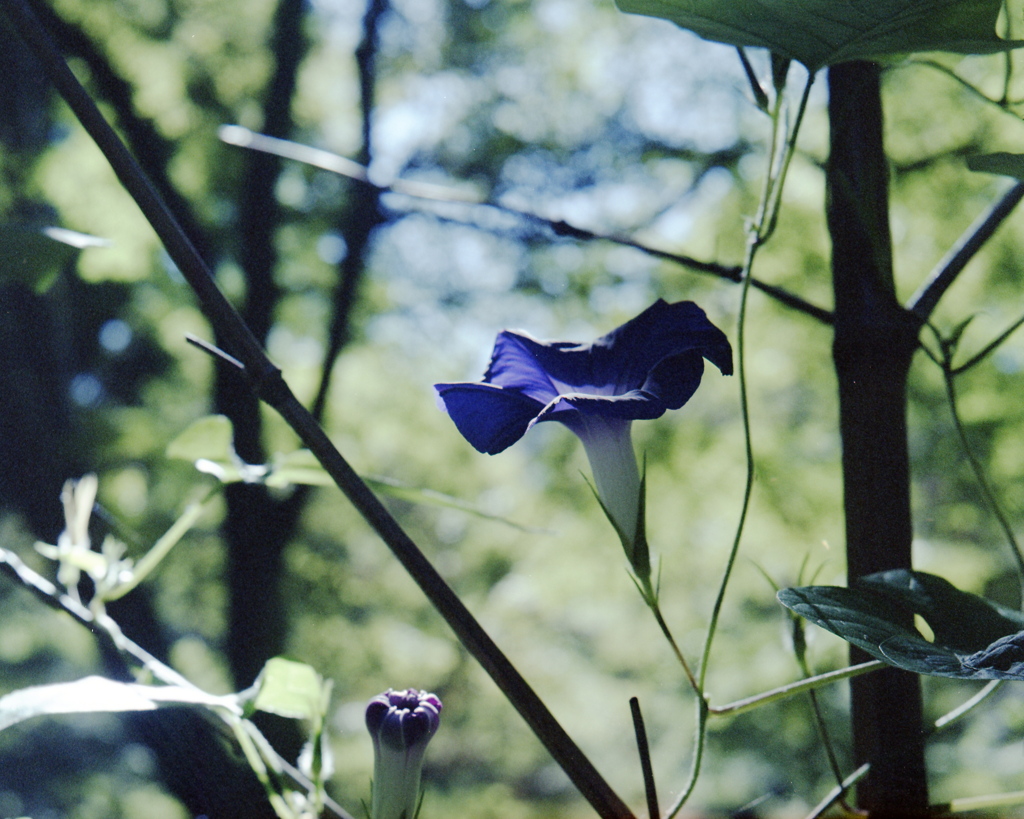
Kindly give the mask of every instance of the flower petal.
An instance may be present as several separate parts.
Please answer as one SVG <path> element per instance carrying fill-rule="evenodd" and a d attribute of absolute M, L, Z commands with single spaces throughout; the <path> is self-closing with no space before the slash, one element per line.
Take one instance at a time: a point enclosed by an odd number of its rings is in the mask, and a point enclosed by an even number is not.
<path fill-rule="evenodd" d="M 700 384 L 704 369 L 704 360 L 701 351 L 690 351 L 685 353 L 668 357 L 664 359 L 651 369 L 643 385 L 643 391 L 651 396 L 655 396 L 663 403 L 664 409 L 679 409 L 691 398 Z M 729 360 L 731 366 L 731 354 Z"/>
<path fill-rule="evenodd" d="M 731 348 L 725 334 L 711 323 L 702 309 L 692 302 L 667 303 L 659 298 L 652 306 L 630 321 L 595 341 L 592 346 L 591 354 L 593 358 L 591 377 L 598 383 L 615 383 L 619 394 L 642 387 L 653 369 L 666 359 L 691 351 L 712 362 L 726 375 L 733 373 Z"/>
<path fill-rule="evenodd" d="M 701 382 L 704 366 L 700 352 L 691 352 L 667 358 L 654 367 L 640 389 L 633 389 L 622 394 L 610 395 L 595 395 L 591 393 L 568 393 L 549 403 L 537 417 L 536 422 L 554 420 L 563 422 L 579 434 L 574 425 L 573 417 L 577 412 L 590 416 L 601 416 L 626 420 L 648 420 L 660 417 L 669 409 L 678 409 L 692 397 Z"/>
<path fill-rule="evenodd" d="M 576 388 L 601 388 L 601 382 L 594 379 L 592 369 L 591 345 L 572 342 L 541 342 L 526 334 L 504 330 L 499 336 L 491 363 L 485 376 L 485 380 L 511 387 L 521 387 L 527 368 L 543 375 L 550 392 L 545 402 L 549 401 L 560 392 L 554 382 Z M 515 378 L 505 367 L 504 356 L 528 357 L 528 364 L 519 366 L 515 371 Z M 534 397 L 541 399 L 542 390 L 534 390 Z"/>
<path fill-rule="evenodd" d="M 732 352 L 726 335 L 711 323 L 702 309 L 692 302 L 667 303 L 660 299 L 641 314 L 590 344 L 579 344 L 572 342 L 541 342 L 525 334 L 505 331 L 499 335 L 484 381 L 522 390 L 547 404 L 559 391 L 553 382 L 559 382 L 575 391 L 601 395 L 620 395 L 644 386 L 653 369 L 666 359 L 686 353 L 710 360 L 725 374 L 732 374 Z M 671 402 L 676 409 L 693 394 L 691 389 L 681 403 Z"/>
<path fill-rule="evenodd" d="M 541 342 L 523 333 L 504 331 L 498 335 L 483 383 L 452 383 L 435 385 L 440 401 L 462 433 L 478 451 L 495 455 L 519 439 L 535 422 L 560 420 L 580 435 L 581 416 L 603 416 L 622 420 L 653 419 L 686 403 L 701 383 L 705 357 L 726 374 L 732 373 L 732 351 L 725 334 L 710 322 L 702 309 L 692 302 L 667 303 L 660 299 L 640 315 L 590 344 L 567 342 Z"/>
<path fill-rule="evenodd" d="M 517 390 L 545 405 L 558 395 L 559 391 L 552 381 L 552 374 L 544 355 L 551 345 L 536 340 L 525 334 L 505 330 L 498 334 L 484 381 L 505 388 Z"/>
<path fill-rule="evenodd" d="M 525 434 L 531 423 L 544 408 L 544 404 L 514 390 L 488 384 L 472 383 L 435 384 L 439 400 L 461 433 L 474 448 L 485 454 L 497 454 L 510 446 Z"/>
<path fill-rule="evenodd" d="M 579 415 L 596 416 L 625 420 L 648 420 L 659 417 L 666 411 L 667 407 L 659 398 L 641 390 L 633 390 L 623 395 L 607 396 L 596 396 L 588 394 L 574 393 L 560 396 L 558 400 L 551 402 L 538 416 L 535 422 L 548 421 L 559 421 L 569 426 L 575 433 L 577 424 L 575 420 Z"/>

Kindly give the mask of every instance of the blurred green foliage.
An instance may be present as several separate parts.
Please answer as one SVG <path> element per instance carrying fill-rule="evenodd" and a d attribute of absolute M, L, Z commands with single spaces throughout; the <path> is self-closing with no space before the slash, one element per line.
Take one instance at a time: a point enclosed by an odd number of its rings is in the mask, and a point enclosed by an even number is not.
<path fill-rule="evenodd" d="M 683 784 L 692 742 L 691 694 L 628 578 L 620 549 L 586 485 L 584 453 L 567 430 L 544 424 L 499 457 L 477 455 L 434 404 L 432 382 L 479 378 L 496 331 L 515 326 L 540 337 L 588 340 L 620 324 L 658 297 L 695 300 L 733 337 L 738 287 L 615 243 L 558 237 L 543 223 L 486 208 L 385 194 L 371 235 L 324 407 L 325 428 L 358 471 L 453 496 L 538 533 L 434 505 L 389 499 L 391 509 L 618 792 L 634 807 L 644 799 L 627 700 L 638 695 L 651 733 L 656 778 L 666 799 Z M 763 171 L 768 124 L 748 99 L 735 51 L 702 41 L 662 21 L 624 15 L 604 0 L 395 0 L 384 4 L 375 51 L 371 144 L 363 146 L 358 64 L 363 4 L 316 0 L 301 9 L 305 46 L 290 101 L 291 139 L 369 160 L 373 180 L 412 179 L 450 186 L 553 220 L 727 265 L 739 262 Z M 59 489 L 65 478 L 96 470 L 104 521 L 138 557 L 212 480 L 166 452 L 168 442 L 213 409 L 214 363 L 183 338 L 211 332 L 151 231 L 78 125 L 37 81 L 38 70 L 0 28 L 12 68 L 0 102 L 25 116 L 0 118 L 0 240 L 12 231 L 60 226 L 111 241 L 68 258 L 45 294 L 27 288 L 22 270 L 0 278 L 0 529 L 3 544 L 43 573 L 54 571 L 31 547 L 60 531 Z M 266 95 L 280 63 L 271 47 L 274 3 L 54 0 L 50 23 L 79 74 L 186 217 L 222 288 L 242 307 L 269 296 L 268 350 L 301 400 L 312 401 L 320 385 L 355 215 L 366 203 L 356 182 L 284 162 L 262 202 L 243 210 L 255 156 L 216 140 L 221 124 L 264 128 Z M 365 700 L 388 687 L 435 690 L 445 702 L 443 724 L 426 757 L 424 817 L 587 817 L 591 811 L 339 491 L 319 487 L 307 495 L 282 547 L 281 583 L 286 654 L 335 681 L 329 728 L 338 762 L 331 793 L 354 814 L 367 795 L 373 752 L 361 722 Z M 828 328 L 755 292 L 751 297 L 748 368 L 756 471 L 754 504 L 707 679 L 715 705 L 756 693 L 800 676 L 771 584 L 842 583 L 844 567 L 837 411 Z M 990 103 L 951 73 L 997 100 L 1003 96 L 1004 57 L 932 57 L 891 65 L 884 80 L 899 295 L 910 296 L 955 240 L 1009 183 L 966 168 L 964 154 L 1021 150 L 1020 106 Z M 743 481 L 743 445 L 735 380 L 710 377 L 687 407 L 634 430 L 647 464 L 649 540 L 661 563 L 662 607 L 686 655 L 696 656 L 737 518 Z M 161 782 L 155 756 L 129 727 L 109 717 L 28 722 L 0 735 L 0 815 L 179 818 L 185 811 Z M 917 567 L 1015 607 L 1013 562 L 958 447 L 937 367 L 919 355 L 910 381 Z M 138 594 L 141 608 L 123 609 L 123 627 L 203 688 L 223 694 L 252 683 L 232 679 L 222 506 L 178 545 Z M 759 816 L 800 816 L 834 784 L 805 698 L 715 721 L 695 810 L 728 812 L 766 794 Z M 755 275 L 827 309 L 831 298 L 821 170 L 827 148 L 823 82 L 813 92 L 777 233 L 759 258 Z M 1024 339 L 1015 335 L 958 381 L 966 429 L 1016 529 L 1024 496 L 1020 395 Z M 933 800 L 1020 788 L 1019 737 L 1024 715 L 1009 687 L 969 718 L 930 740 Z M 0 694 L 37 682 L 70 680 L 103 669 L 89 633 L 0 580 Z M 1022 217 L 1014 215 L 951 289 L 933 321 L 945 333 L 973 315 L 961 345 L 965 359 L 1021 316 Z M 973 694 L 976 684 L 927 679 L 927 714 L 935 718 Z M 243 252 L 270 229 L 272 288 L 248 282 Z M 845 663 L 845 643 L 809 628 L 811 668 L 824 671 Z M 820 693 L 844 765 L 845 692 L 838 685 Z M 262 439 L 269 456 L 298 448 L 282 420 L 264 411 Z M 277 209 L 269 228 L 250 219 L 261 207 Z M 43 277 L 57 261 L 33 251 Z M 1006 99 L 1024 98 L 1016 73 Z"/>

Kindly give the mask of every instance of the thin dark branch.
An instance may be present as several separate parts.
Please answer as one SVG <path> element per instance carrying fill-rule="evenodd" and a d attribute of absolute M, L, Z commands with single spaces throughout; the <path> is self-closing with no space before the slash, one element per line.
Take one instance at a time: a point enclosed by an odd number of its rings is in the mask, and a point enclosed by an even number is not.
<path fill-rule="evenodd" d="M 380 190 L 371 185 L 359 184 L 352 191 L 340 227 L 346 246 L 345 257 L 338 263 L 338 279 L 334 289 L 332 301 L 333 312 L 320 372 L 320 382 L 311 406 L 311 412 L 318 421 L 322 419 L 330 389 L 336 359 L 351 337 L 352 319 L 364 275 L 371 236 L 384 219 L 380 206 Z M 372 126 L 376 94 L 376 66 L 380 24 L 389 5 L 388 0 L 370 0 L 363 18 L 363 38 L 354 52 L 359 76 L 362 144 L 358 158 L 364 167 L 370 164 L 372 154 Z M 298 491 L 294 497 L 301 497 Z"/>
<path fill-rule="evenodd" d="M 738 46 L 736 50 L 753 95 L 755 103 L 761 111 L 767 112 L 769 108 L 769 102 L 767 94 L 757 77 L 753 67 L 744 49 Z"/>
<path fill-rule="evenodd" d="M 230 365 L 242 373 L 245 369 L 242 363 L 213 344 L 190 333 L 185 333 L 185 340 L 189 343 L 210 355 L 212 357 Z"/>
<path fill-rule="evenodd" d="M 221 127 L 220 138 L 227 143 L 288 158 L 344 176 L 373 187 L 382 192 L 396 193 L 418 199 L 492 209 L 542 226 L 558 236 L 585 241 L 604 241 L 635 249 L 645 254 L 736 283 L 742 280 L 741 266 L 702 261 L 686 255 L 653 248 L 632 238 L 596 232 L 570 224 L 563 220 L 550 219 L 531 212 L 498 203 L 485 201 L 459 190 L 445 186 L 398 179 L 386 185 L 379 185 L 370 181 L 366 168 L 361 164 L 325 151 L 255 133 L 238 125 Z M 825 324 L 832 324 L 832 313 L 778 287 L 753 278 L 750 285 L 780 302 Z"/>
<path fill-rule="evenodd" d="M 1024 316 L 1022 316 L 980 351 L 973 356 L 967 361 L 962 364 L 951 369 L 951 374 L 956 376 L 978 364 L 996 349 L 1014 333 L 1019 328 L 1024 325 Z"/>
<path fill-rule="evenodd" d="M 937 165 L 941 163 L 958 162 L 962 163 L 965 158 L 985 152 L 984 144 L 981 138 L 977 135 L 953 147 L 915 159 L 903 162 L 893 161 L 891 165 L 893 176 L 897 179 L 917 173 L 930 171 Z"/>
<path fill-rule="evenodd" d="M 654 777 L 649 745 L 644 722 L 638 699 L 637 697 L 631 697 L 629 701 L 640 759 L 647 803 L 650 819 L 660 819 L 660 811 Z"/>
<path fill-rule="evenodd" d="M 932 272 L 925 282 L 908 302 L 907 309 L 923 323 L 927 321 L 942 297 L 968 263 L 1005 220 L 1024 196 L 1024 182 L 1018 182 L 1003 195 L 990 209 L 971 225 Z"/>
<path fill-rule="evenodd" d="M 216 287 L 208 269 L 141 170 L 68 67 L 24 0 L 9 0 L 4 6 L 12 23 L 33 50 L 52 81 L 106 157 L 120 180 L 136 201 L 165 245 L 165 249 L 196 293 L 207 319 L 232 345 L 231 353 L 243 362 L 256 394 L 278 411 L 318 459 L 352 503 L 392 551 L 470 653 L 478 660 L 602 819 L 634 819 L 631 811 L 599 773 L 390 513 L 354 471 L 313 418 L 297 399 L 232 306 Z"/>

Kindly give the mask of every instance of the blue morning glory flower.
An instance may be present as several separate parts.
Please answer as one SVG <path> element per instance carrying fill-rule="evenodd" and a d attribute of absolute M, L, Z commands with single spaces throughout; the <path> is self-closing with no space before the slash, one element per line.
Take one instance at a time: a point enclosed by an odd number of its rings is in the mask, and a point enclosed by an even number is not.
<path fill-rule="evenodd" d="M 496 455 L 521 438 L 536 422 L 561 421 L 582 440 L 592 468 L 598 498 L 619 534 L 632 565 L 642 577 L 649 574 L 642 528 L 642 483 L 629 435 L 632 420 L 653 419 L 684 405 L 699 387 L 706 358 L 724 374 L 732 373 L 732 351 L 725 334 L 710 322 L 702 309 L 692 302 L 667 303 L 660 299 L 640 315 L 590 344 L 539 341 L 521 332 L 504 331 L 499 334 L 483 382 L 435 384 L 439 401 L 465 438 L 480 452 Z"/>
<path fill-rule="evenodd" d="M 389 689 L 371 700 L 366 708 L 365 719 L 374 744 L 374 777 L 372 793 L 371 819 L 415 819 L 420 799 L 420 786 L 422 763 L 427 744 L 439 727 L 442 703 L 436 695 L 415 689 L 397 690 Z"/>

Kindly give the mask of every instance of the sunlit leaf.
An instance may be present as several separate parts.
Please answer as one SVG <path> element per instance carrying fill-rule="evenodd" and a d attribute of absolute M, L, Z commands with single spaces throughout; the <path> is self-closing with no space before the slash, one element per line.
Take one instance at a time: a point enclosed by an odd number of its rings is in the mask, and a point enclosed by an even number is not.
<path fill-rule="evenodd" d="M 838 2 L 831 0 L 647 0 L 615 0 L 622 11 L 667 19 L 707 39 L 738 46 L 764 47 L 781 56 L 797 60 L 812 70 L 844 61 L 882 57 L 922 51 L 946 51 L 968 54 L 986 54 L 1017 47 L 1022 42 L 1001 40 L 995 33 L 996 21 L 1002 4 L 1001 0 L 861 0 L 857 2 Z"/>
<path fill-rule="evenodd" d="M 265 481 L 267 486 L 276 487 L 284 487 L 295 485 L 332 486 L 335 482 L 322 466 L 311 451 L 307 449 L 302 449 L 284 454 L 275 454 Z"/>
<path fill-rule="evenodd" d="M 314 719 L 320 710 L 323 696 L 323 680 L 312 666 L 278 657 L 269 660 L 264 667 L 257 682 L 257 693 L 252 707 L 258 710 L 294 719 Z"/>
<path fill-rule="evenodd" d="M 1020 179 L 1024 179 L 1024 154 L 1017 154 L 1005 152 L 997 152 L 989 154 L 970 156 L 966 160 L 968 168 L 973 171 L 1010 176 Z"/>
<path fill-rule="evenodd" d="M 14 281 L 26 283 L 38 292 L 43 292 L 52 284 L 60 270 L 73 259 L 83 248 L 109 245 L 107 240 L 62 228 L 48 227 L 40 229 L 8 224 L 0 226 L 0 283 Z"/>
<path fill-rule="evenodd" d="M 959 590 L 940 577 L 920 572 L 893 570 L 864 577 L 854 588 L 819 586 L 783 589 L 777 598 L 791 610 L 891 665 L 916 673 L 964 679 L 1024 679 L 1024 615 L 977 596 Z M 934 634 L 934 643 L 924 639 L 911 625 L 914 613 L 925 619 Z"/>
<path fill-rule="evenodd" d="M 192 461 L 204 459 L 220 462 L 230 462 L 235 456 L 233 444 L 233 429 L 231 421 L 225 415 L 210 415 L 197 420 L 177 436 L 168 444 L 166 453 L 169 458 L 177 458 Z"/>
<path fill-rule="evenodd" d="M 222 415 L 211 415 L 198 419 L 169 443 L 166 452 L 168 457 L 192 461 L 199 471 L 211 475 L 223 483 L 245 482 L 250 483 L 262 482 L 268 470 L 266 466 L 246 464 L 237 454 L 233 445 L 233 426 L 229 418 Z"/>
<path fill-rule="evenodd" d="M 156 709 L 162 705 L 194 705 L 223 707 L 238 711 L 234 698 L 211 695 L 196 689 L 179 686 L 151 686 L 123 683 L 96 676 L 90 676 L 71 682 L 35 686 L 15 691 L 0 698 L 0 730 L 36 716 L 79 713 L 147 711 Z"/>

